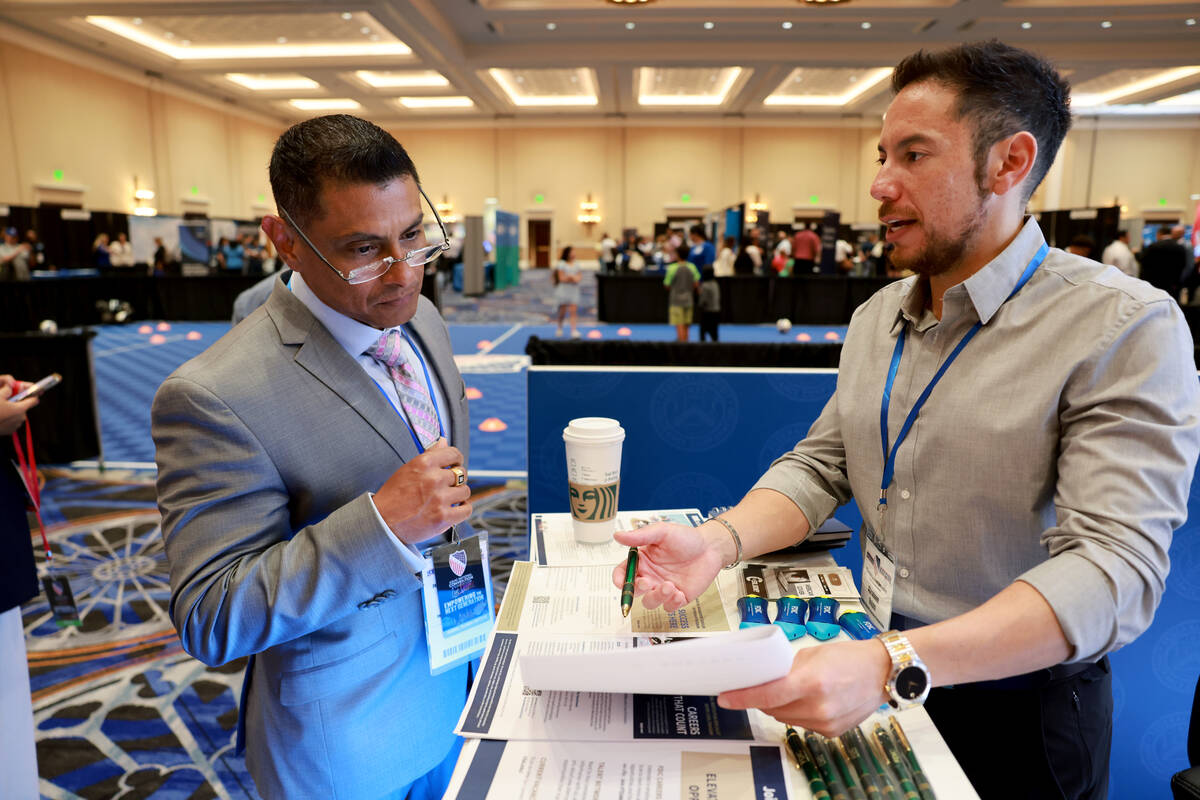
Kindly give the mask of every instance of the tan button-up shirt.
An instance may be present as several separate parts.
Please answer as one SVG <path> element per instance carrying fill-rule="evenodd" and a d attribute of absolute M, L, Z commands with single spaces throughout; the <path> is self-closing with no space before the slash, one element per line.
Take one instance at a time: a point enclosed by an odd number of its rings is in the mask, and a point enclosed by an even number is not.
<path fill-rule="evenodd" d="M 1036 588 L 1049 602 L 1074 650 L 1070 661 L 1090 661 L 1135 639 L 1150 623 L 1163 591 L 1172 531 L 1182 524 L 1200 443 L 1200 396 L 1190 332 L 1176 303 L 1163 293 L 1110 267 L 1053 248 L 1022 290 L 1004 302 L 1045 239 L 1031 218 L 1010 246 L 979 272 L 945 292 L 940 322 L 926 307 L 926 283 L 916 276 L 885 287 L 854 313 L 843 347 L 836 391 L 805 439 L 771 466 L 754 487 L 778 490 L 793 500 L 815 528 L 851 497 L 897 561 L 894 611 L 930 623 L 971 610 L 1019 578 Z M 897 336 L 905 325 L 909 332 L 891 395 L 888 442 L 893 444 L 908 413 L 944 359 L 977 320 L 984 324 L 938 383 L 899 450 L 885 513 L 877 508 L 884 459 L 879 429 L 882 392 Z"/>

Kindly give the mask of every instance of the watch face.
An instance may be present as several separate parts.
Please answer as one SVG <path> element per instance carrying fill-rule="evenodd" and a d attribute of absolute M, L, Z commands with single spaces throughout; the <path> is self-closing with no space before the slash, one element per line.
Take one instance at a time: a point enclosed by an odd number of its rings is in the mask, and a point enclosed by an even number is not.
<path fill-rule="evenodd" d="M 920 697 L 925 692 L 928 682 L 926 674 L 922 669 L 914 666 L 909 666 L 900 671 L 895 681 L 896 692 L 902 699 L 913 700 Z"/>

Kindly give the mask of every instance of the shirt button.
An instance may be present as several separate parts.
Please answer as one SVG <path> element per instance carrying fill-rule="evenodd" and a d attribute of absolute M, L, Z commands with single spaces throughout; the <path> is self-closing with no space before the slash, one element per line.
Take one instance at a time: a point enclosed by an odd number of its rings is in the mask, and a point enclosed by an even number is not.
<path fill-rule="evenodd" d="M 899 572 L 900 578 L 908 578 L 910 574 L 909 570 L 906 568 L 900 568 Z"/>
<path fill-rule="evenodd" d="M 909 499 L 911 495 L 909 490 L 905 489 L 901 491 L 901 495 L 902 499 Z"/>

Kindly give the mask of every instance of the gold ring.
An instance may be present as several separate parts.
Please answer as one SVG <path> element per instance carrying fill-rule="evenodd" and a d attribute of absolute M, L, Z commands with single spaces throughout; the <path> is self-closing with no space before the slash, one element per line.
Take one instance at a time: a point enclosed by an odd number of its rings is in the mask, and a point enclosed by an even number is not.
<path fill-rule="evenodd" d="M 466 481 L 467 475 L 465 470 L 460 466 L 453 466 L 448 467 L 455 477 L 455 486 L 462 486 Z"/>

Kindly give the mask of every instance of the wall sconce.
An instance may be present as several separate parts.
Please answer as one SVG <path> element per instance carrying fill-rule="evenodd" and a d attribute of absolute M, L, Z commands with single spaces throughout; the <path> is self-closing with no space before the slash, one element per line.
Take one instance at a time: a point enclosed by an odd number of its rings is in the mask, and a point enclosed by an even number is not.
<path fill-rule="evenodd" d="M 444 195 L 442 202 L 435 204 L 435 208 L 444 223 L 450 224 L 458 222 L 458 217 L 454 213 L 454 205 L 449 201 L 448 196 Z"/>
<path fill-rule="evenodd" d="M 593 201 L 591 193 L 588 193 L 587 200 L 580 202 L 580 212 L 577 217 L 577 221 L 587 226 L 601 222 L 601 217 L 598 212 L 598 203 Z"/>
<path fill-rule="evenodd" d="M 135 189 L 134 193 L 135 207 L 133 211 L 134 215 L 141 216 L 156 216 L 158 210 L 147 203 L 155 198 L 155 192 L 149 189 L 144 189 L 139 187 L 138 177 L 134 176 L 134 185 Z"/>
<path fill-rule="evenodd" d="M 758 220 L 758 213 L 768 211 L 767 204 L 761 202 L 760 195 L 756 193 L 754 201 L 750 203 L 746 217 L 746 223 L 750 225 L 756 224 Z"/>

